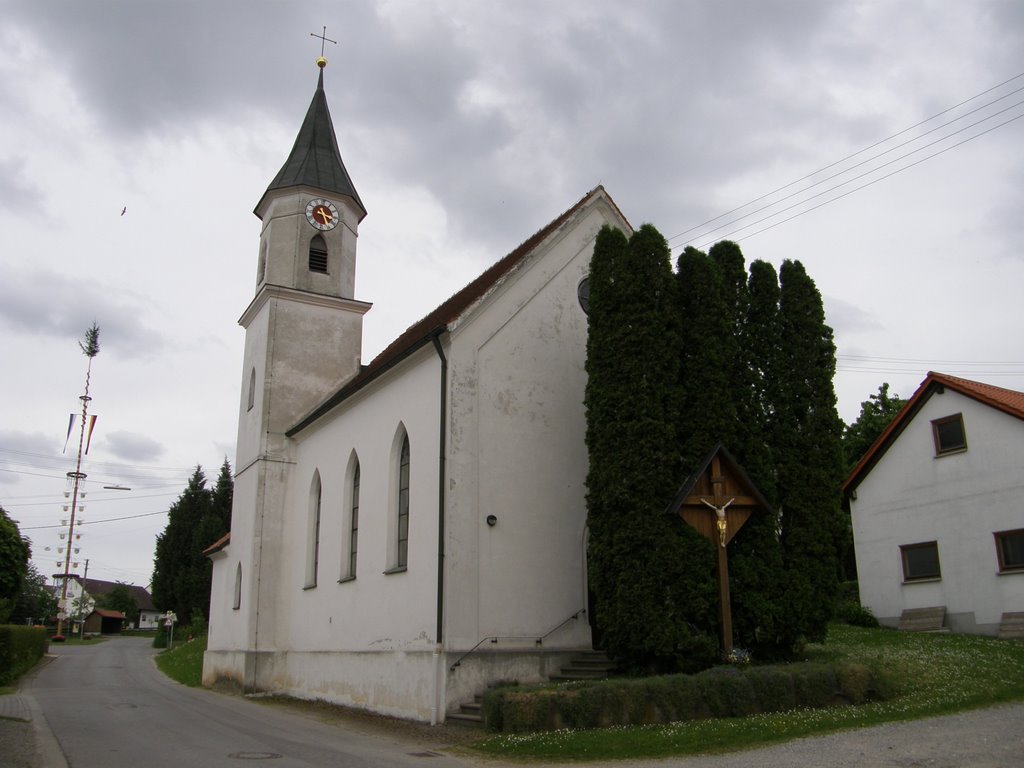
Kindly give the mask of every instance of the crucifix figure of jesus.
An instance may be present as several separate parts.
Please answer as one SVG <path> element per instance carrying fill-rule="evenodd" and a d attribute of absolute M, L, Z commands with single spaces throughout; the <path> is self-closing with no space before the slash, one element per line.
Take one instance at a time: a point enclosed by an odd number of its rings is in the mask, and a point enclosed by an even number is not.
<path fill-rule="evenodd" d="M 715 522 L 719 534 L 720 546 L 724 548 L 727 542 L 728 524 L 725 511 L 735 500 L 735 496 L 719 507 L 703 498 L 700 499 L 702 503 L 709 507 L 715 512 L 716 516 Z"/>

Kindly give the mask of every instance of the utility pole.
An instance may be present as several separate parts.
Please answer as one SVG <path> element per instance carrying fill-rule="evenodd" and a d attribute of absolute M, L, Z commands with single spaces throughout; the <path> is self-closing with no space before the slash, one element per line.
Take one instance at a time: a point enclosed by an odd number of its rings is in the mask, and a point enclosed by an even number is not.
<path fill-rule="evenodd" d="M 82 614 L 84 602 L 89 564 L 89 560 L 88 557 L 85 561 L 84 573 L 81 586 L 81 593 L 79 598 L 78 613 L 78 618 L 80 626 L 80 639 L 84 639 L 84 620 Z"/>
<path fill-rule="evenodd" d="M 88 476 L 81 471 L 85 440 L 88 406 L 91 399 L 89 392 L 92 359 L 99 353 L 99 327 L 94 323 L 92 327 L 86 331 L 84 343 L 79 341 L 80 348 L 89 359 L 86 376 L 84 393 L 80 398 L 82 405 L 78 452 L 75 471 L 66 473 L 73 486 L 68 535 L 69 546 L 67 547 L 61 596 L 58 606 L 58 616 L 57 635 L 63 635 L 64 619 L 68 617 L 67 606 L 67 590 L 70 573 L 72 548 L 70 544 L 73 539 L 80 483 Z"/>

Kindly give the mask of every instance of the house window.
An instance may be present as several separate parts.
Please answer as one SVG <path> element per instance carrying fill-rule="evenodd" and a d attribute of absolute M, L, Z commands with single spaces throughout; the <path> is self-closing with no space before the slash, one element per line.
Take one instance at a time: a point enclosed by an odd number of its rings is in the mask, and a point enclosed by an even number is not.
<path fill-rule="evenodd" d="M 904 582 L 937 579 L 941 578 L 938 550 L 936 541 L 900 546 L 903 568 Z"/>
<path fill-rule="evenodd" d="M 936 456 L 966 450 L 967 446 L 962 414 L 953 415 L 931 421 L 935 444 Z"/>
<path fill-rule="evenodd" d="M 251 410 L 254 406 L 256 382 L 256 372 L 254 366 L 250 372 L 248 393 L 247 400 L 247 410 Z"/>
<path fill-rule="evenodd" d="M 328 273 L 328 253 L 326 244 L 322 236 L 317 235 L 312 238 L 310 243 L 308 264 L 310 272 Z"/>
<path fill-rule="evenodd" d="M 396 566 L 402 568 L 407 567 L 408 553 L 409 506 L 410 468 L 410 453 L 408 436 L 404 435 L 400 455 L 398 479 L 397 536 L 397 547 Z"/>
<path fill-rule="evenodd" d="M 997 554 L 1000 572 L 1024 571 L 1024 529 L 1007 531 L 994 533 L 996 544 Z"/>
<path fill-rule="evenodd" d="M 241 603 L 242 568 L 240 561 L 236 568 L 233 604 L 233 610 L 239 610 Z"/>
<path fill-rule="evenodd" d="M 351 520 L 349 558 L 349 565 L 348 576 L 354 578 L 356 574 L 358 539 L 360 482 L 360 467 L 357 460 L 354 471 L 352 485 Z"/>
<path fill-rule="evenodd" d="M 307 546 L 307 562 L 305 588 L 311 588 L 317 586 L 317 577 L 319 553 L 322 487 L 319 472 L 315 471 L 311 486 L 309 506 L 309 522 Z"/>

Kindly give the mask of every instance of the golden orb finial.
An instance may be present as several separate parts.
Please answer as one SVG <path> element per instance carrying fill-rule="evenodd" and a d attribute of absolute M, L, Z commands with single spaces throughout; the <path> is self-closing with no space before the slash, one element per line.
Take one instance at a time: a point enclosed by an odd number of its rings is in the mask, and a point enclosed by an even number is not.
<path fill-rule="evenodd" d="M 327 58 L 321 56 L 316 59 L 316 64 L 320 69 L 324 69 L 327 64 Z"/>

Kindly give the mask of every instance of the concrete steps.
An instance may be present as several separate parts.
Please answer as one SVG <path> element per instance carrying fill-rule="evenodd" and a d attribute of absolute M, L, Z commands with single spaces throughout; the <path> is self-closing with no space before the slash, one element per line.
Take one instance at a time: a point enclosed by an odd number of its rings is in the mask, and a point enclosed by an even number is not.
<path fill-rule="evenodd" d="M 602 651 L 580 651 L 574 655 L 566 666 L 562 667 L 558 673 L 549 676 L 550 681 L 558 682 L 605 679 L 616 666 Z M 474 727 L 483 727 L 481 710 L 483 694 L 477 694 L 472 701 L 462 703 L 457 711 L 448 713 L 445 721 L 453 724 Z"/>
<path fill-rule="evenodd" d="M 1024 639 L 1024 612 L 1004 612 L 1001 617 L 1000 627 L 998 637 L 1001 639 Z"/>
<path fill-rule="evenodd" d="M 553 682 L 560 682 L 584 680 L 597 680 L 607 678 L 616 666 L 603 651 L 582 651 L 573 656 L 568 665 L 562 667 L 559 673 L 550 675 L 549 679 Z"/>
<path fill-rule="evenodd" d="M 915 609 L 907 609 L 902 612 L 897 629 L 902 631 L 919 632 L 950 632 L 949 628 L 943 626 L 946 610 L 946 606 L 939 606 Z"/>

